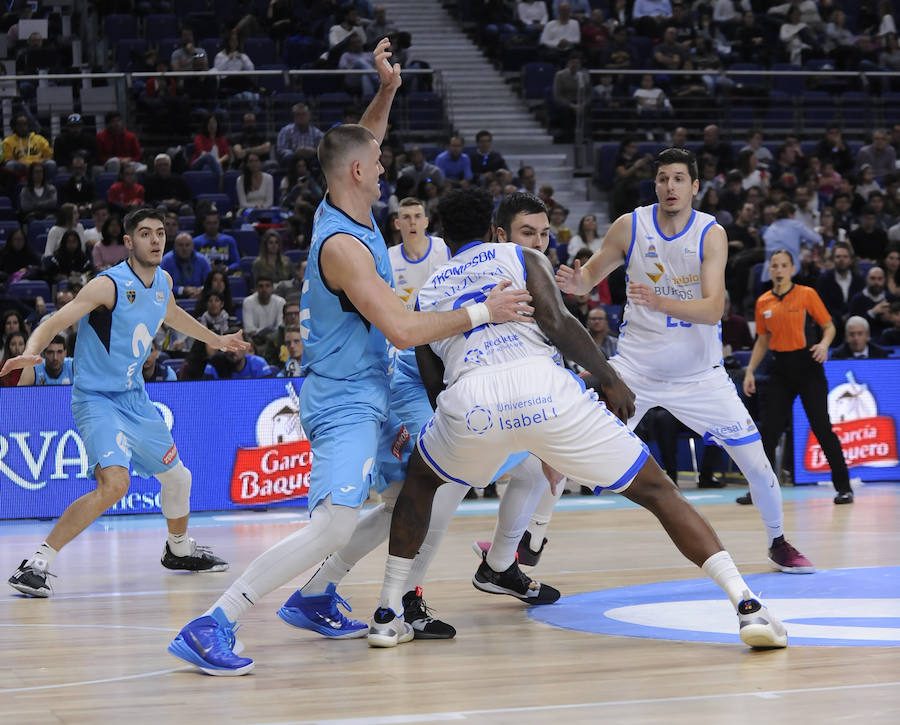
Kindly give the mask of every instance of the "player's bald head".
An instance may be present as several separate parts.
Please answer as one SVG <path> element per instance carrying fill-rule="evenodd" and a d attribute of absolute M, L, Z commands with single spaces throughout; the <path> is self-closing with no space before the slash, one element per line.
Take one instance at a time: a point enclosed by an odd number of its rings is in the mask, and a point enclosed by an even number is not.
<path fill-rule="evenodd" d="M 317 152 L 320 166 L 327 178 L 333 177 L 343 169 L 348 168 L 350 163 L 354 160 L 359 159 L 372 142 L 376 140 L 371 131 L 365 127 L 358 124 L 342 124 L 332 128 L 324 135 L 319 144 Z"/>

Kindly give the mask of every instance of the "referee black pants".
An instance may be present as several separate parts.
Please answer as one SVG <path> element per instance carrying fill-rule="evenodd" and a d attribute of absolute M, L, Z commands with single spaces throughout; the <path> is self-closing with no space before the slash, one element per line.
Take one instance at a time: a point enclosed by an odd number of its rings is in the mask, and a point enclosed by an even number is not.
<path fill-rule="evenodd" d="M 786 352 L 776 352 L 774 366 L 768 382 L 766 405 L 762 415 L 761 436 L 766 455 L 774 469 L 777 441 L 788 426 L 794 399 L 799 395 L 811 429 L 819 443 L 832 471 L 832 482 L 837 492 L 851 492 L 849 474 L 840 443 L 831 426 L 827 410 L 828 387 L 823 365 L 816 362 L 807 349 Z"/>

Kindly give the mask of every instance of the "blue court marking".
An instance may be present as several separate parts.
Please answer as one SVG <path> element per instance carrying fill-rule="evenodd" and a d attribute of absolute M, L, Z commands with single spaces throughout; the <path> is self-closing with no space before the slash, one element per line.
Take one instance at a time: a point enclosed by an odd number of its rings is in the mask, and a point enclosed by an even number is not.
<path fill-rule="evenodd" d="M 785 623 L 791 646 L 900 646 L 900 566 L 820 571 L 813 575 L 760 574 L 745 577 L 753 592 L 760 592 L 773 614 Z M 591 592 L 561 598 L 555 605 L 529 608 L 530 618 L 561 628 L 600 634 L 683 641 L 740 644 L 736 614 L 721 589 L 708 579 L 656 583 Z"/>

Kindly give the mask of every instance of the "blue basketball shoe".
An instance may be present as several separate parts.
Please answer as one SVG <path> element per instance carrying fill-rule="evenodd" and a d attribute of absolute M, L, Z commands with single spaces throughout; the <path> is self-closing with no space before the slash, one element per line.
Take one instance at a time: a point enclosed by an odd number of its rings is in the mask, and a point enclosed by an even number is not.
<path fill-rule="evenodd" d="M 353 611 L 348 603 L 336 593 L 335 583 L 329 583 L 324 594 L 303 596 L 300 589 L 296 591 L 276 613 L 281 619 L 292 626 L 312 630 L 326 637 L 347 639 L 366 637 L 369 627 L 363 622 L 345 617 L 337 605 L 342 605 L 349 612 Z"/>
<path fill-rule="evenodd" d="M 246 674 L 253 670 L 254 664 L 251 659 L 240 657 L 235 654 L 236 643 L 235 632 L 237 628 L 234 622 L 229 621 L 221 608 L 217 607 L 212 614 L 203 616 L 186 624 L 167 648 L 170 653 L 194 665 L 206 673 L 215 676 L 237 676 Z"/>

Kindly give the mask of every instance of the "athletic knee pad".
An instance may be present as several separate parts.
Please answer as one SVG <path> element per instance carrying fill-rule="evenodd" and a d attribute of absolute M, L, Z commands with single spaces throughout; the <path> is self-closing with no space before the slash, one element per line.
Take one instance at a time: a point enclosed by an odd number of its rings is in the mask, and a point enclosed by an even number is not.
<path fill-rule="evenodd" d="M 192 480 L 192 473 L 180 461 L 176 466 L 155 476 L 161 482 L 160 505 L 164 517 L 168 519 L 178 519 L 188 515 L 190 511 L 190 495 Z"/>

